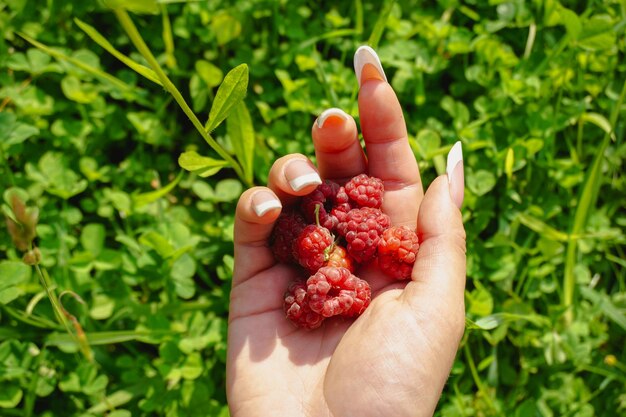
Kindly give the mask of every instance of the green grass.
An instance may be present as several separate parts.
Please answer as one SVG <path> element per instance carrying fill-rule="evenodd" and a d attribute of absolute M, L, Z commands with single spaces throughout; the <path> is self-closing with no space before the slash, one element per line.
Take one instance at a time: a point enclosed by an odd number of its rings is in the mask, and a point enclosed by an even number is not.
<path fill-rule="evenodd" d="M 626 3 L 622 1 L 586 2 L 533 1 L 346 2 L 196 1 L 68 1 L 0 0 L 0 186 L 5 216 L 19 220 L 10 203 L 15 193 L 39 212 L 35 243 L 41 252 L 40 268 L 25 265 L 5 226 L 0 229 L 0 416 L 166 416 L 227 415 L 224 375 L 228 302 L 232 269 L 232 224 L 237 197 L 251 184 L 264 184 L 274 159 L 295 151 L 313 156 L 310 125 L 324 108 L 339 106 L 358 118 L 352 54 L 363 42 L 376 46 L 390 81 L 403 106 L 412 146 L 426 184 L 443 171 L 445 154 L 457 139 L 463 142 L 466 173 L 466 196 L 463 212 L 468 238 L 467 330 L 437 411 L 438 416 L 612 416 L 626 413 L 626 183 L 625 179 Z"/>

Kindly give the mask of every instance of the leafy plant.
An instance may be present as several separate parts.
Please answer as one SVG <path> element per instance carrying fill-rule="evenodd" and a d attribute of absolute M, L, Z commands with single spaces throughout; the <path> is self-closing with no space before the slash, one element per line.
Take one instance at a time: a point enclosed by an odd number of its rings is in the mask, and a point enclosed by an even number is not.
<path fill-rule="evenodd" d="M 445 170 L 445 154 L 457 139 L 463 141 L 467 186 L 463 214 L 468 236 L 467 330 L 436 415 L 444 416 L 556 416 L 621 415 L 626 409 L 626 292 L 624 144 L 626 6 L 621 2 L 498 1 L 372 2 L 359 0 L 333 4 L 304 2 L 108 0 L 104 2 L 0 0 L 0 189 L 6 190 L 3 211 L 9 219 L 18 220 L 9 194 L 18 193 L 26 210 L 39 210 L 33 246 L 16 246 L 7 228 L 0 229 L 0 414 L 22 416 L 171 415 L 227 415 L 224 374 L 228 301 L 232 271 L 232 227 L 236 200 L 245 187 L 266 182 L 269 168 L 277 157 L 295 152 L 313 155 L 309 129 L 316 116 L 327 107 L 341 107 L 358 119 L 351 58 L 358 44 L 375 45 L 405 112 L 410 141 L 426 184 Z M 37 267 L 24 265 L 23 255 L 38 248 Z"/>

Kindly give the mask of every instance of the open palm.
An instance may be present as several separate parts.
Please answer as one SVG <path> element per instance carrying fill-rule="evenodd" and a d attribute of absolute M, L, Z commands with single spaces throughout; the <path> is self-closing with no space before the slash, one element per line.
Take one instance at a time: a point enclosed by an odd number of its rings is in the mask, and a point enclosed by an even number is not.
<path fill-rule="evenodd" d="M 361 127 L 367 150 L 367 160 L 358 140 L 356 124 L 350 116 L 336 109 L 323 113 L 313 127 L 312 134 L 317 156 L 317 170 L 303 155 L 290 155 L 277 160 L 270 172 L 268 187 L 256 187 L 246 191 L 238 202 L 235 226 L 235 269 L 230 307 L 227 374 L 227 391 L 232 417 L 259 416 L 413 416 L 432 415 L 453 361 L 464 326 L 465 238 L 460 212 L 463 184 L 462 163 L 453 164 L 447 175 L 437 178 L 424 195 L 417 165 L 409 146 L 402 111 L 393 90 L 387 82 L 374 52 L 368 48 L 360 48 L 355 57 L 357 76 L 360 85 L 359 108 Z M 356 272 L 358 276 L 368 281 L 372 288 L 372 303 L 358 319 L 328 318 L 320 328 L 310 331 L 297 328 L 284 317 L 283 295 L 290 282 L 300 277 L 296 269 L 276 262 L 266 242 L 282 206 L 315 189 L 320 177 L 340 182 L 364 172 L 382 179 L 385 185 L 383 209 L 395 225 L 406 225 L 417 230 L 422 243 L 410 282 L 397 282 L 385 277 L 374 264 Z"/>

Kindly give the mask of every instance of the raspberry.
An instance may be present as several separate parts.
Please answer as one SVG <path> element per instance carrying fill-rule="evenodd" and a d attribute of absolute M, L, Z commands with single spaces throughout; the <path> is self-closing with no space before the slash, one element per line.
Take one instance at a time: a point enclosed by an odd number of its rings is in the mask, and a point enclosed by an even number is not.
<path fill-rule="evenodd" d="M 298 327 L 308 329 L 314 329 L 318 327 L 322 324 L 324 317 L 321 315 L 312 311 L 308 303 L 307 288 L 304 281 L 299 281 L 291 284 L 284 296 L 284 310 L 287 318 L 293 322 Z"/>
<path fill-rule="evenodd" d="M 356 296 L 354 297 L 354 301 L 351 308 L 343 316 L 352 317 L 359 316 L 368 306 L 371 300 L 371 289 L 367 281 L 357 278 L 355 288 Z"/>
<path fill-rule="evenodd" d="M 306 222 L 301 214 L 294 211 L 284 211 L 278 218 L 274 226 L 270 240 L 270 247 L 275 257 L 279 262 L 286 263 L 296 262 L 293 256 L 293 244 L 295 240 L 306 226 Z"/>
<path fill-rule="evenodd" d="M 317 225 L 309 225 L 303 229 L 299 236 L 295 240 L 293 246 L 293 256 L 300 265 L 313 273 L 323 266 L 328 259 L 334 243 L 334 238 L 328 229 Z"/>
<path fill-rule="evenodd" d="M 396 279 L 401 280 L 410 278 L 413 267 L 419 247 L 419 240 L 417 234 L 411 229 L 405 226 L 395 227 L 395 226 L 386 230 L 383 234 L 378 244 L 378 260 L 380 268 L 385 274 Z"/>
<path fill-rule="evenodd" d="M 364 207 L 358 209 L 354 209 L 347 213 L 345 220 L 339 223 L 337 230 L 347 240 L 347 251 L 357 262 L 362 263 L 371 260 L 376 254 L 378 243 L 382 234 L 390 225 L 390 218 L 379 209 Z"/>
<path fill-rule="evenodd" d="M 308 222 L 317 224 L 318 220 L 316 216 L 316 209 L 319 205 L 319 225 L 323 226 L 330 230 L 334 230 L 338 223 L 337 218 L 331 214 L 332 208 L 334 207 L 337 193 L 340 187 L 337 183 L 327 180 L 326 180 L 313 191 L 313 192 L 302 198 L 301 209 L 305 217 Z"/>
<path fill-rule="evenodd" d="M 353 207 L 353 206 L 345 189 L 345 187 L 340 187 L 336 195 L 335 200 L 335 204 L 331 211 L 331 216 L 335 217 L 339 223 L 345 220 L 346 214 L 352 209 L 357 207 Z"/>
<path fill-rule="evenodd" d="M 346 192 L 351 200 L 355 202 L 357 206 L 362 207 L 380 208 L 382 204 L 384 188 L 382 180 L 365 174 L 361 174 L 354 177 L 345 185 Z"/>
<path fill-rule="evenodd" d="M 347 252 L 346 249 L 336 244 L 333 249 L 328 256 L 328 260 L 325 265 L 326 266 L 342 267 L 346 268 L 352 272 L 354 272 L 355 268 L 354 261 Z"/>
<path fill-rule="evenodd" d="M 371 291 L 368 283 L 354 276 L 348 269 L 340 267 L 323 267 L 308 279 L 306 285 L 306 290 L 311 310 L 320 314 L 324 317 L 330 317 L 338 315 L 342 315 L 351 317 L 360 314 L 369 304 L 371 297 Z"/>

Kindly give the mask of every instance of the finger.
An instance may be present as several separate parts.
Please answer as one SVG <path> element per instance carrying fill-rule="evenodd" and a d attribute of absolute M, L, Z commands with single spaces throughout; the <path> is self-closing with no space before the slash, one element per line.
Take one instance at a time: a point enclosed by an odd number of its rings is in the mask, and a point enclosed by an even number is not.
<path fill-rule="evenodd" d="M 423 196 L 423 191 L 418 166 L 409 144 L 405 122 L 400 104 L 391 86 L 387 83 L 383 68 L 377 55 L 371 48 L 364 46 L 357 50 L 354 60 L 355 70 L 360 87 L 358 100 L 361 128 L 366 146 L 369 174 L 383 180 L 386 190 L 383 210 L 390 215 L 393 223 L 414 226 L 420 202 Z"/>
<path fill-rule="evenodd" d="M 243 282 L 253 275 L 270 267 L 276 263 L 273 255 L 267 243 L 273 228 L 274 223 L 280 214 L 282 205 L 276 194 L 266 187 L 254 187 L 244 192 L 237 203 L 234 226 L 234 256 L 235 262 L 233 278 L 233 287 Z"/>
<path fill-rule="evenodd" d="M 307 157 L 301 154 L 291 154 L 277 159 L 270 170 L 268 181 L 268 186 L 279 198 L 284 204 L 288 205 L 297 198 L 311 193 L 322 181 L 320 176 L 315 167 Z"/>
<path fill-rule="evenodd" d="M 354 119 L 339 108 L 332 108 L 324 111 L 317 119 L 312 128 L 312 136 L 316 155 L 317 165 L 322 178 L 334 180 L 340 183 L 366 171 L 367 165 L 364 153 L 358 138 L 358 132 Z"/>
<path fill-rule="evenodd" d="M 417 224 L 417 230 L 421 242 L 416 262 L 413 271 L 412 281 L 407 286 L 403 295 L 416 310 L 428 317 L 436 317 L 440 320 L 434 320 L 433 325 L 443 326 L 451 336 L 461 338 L 464 326 L 464 294 L 466 275 L 466 257 L 465 232 L 459 207 L 463 200 L 458 199 L 458 190 L 463 188 L 463 163 L 460 154 L 460 145 L 450 153 L 448 174 L 439 177 L 431 184 L 421 204 Z"/>

